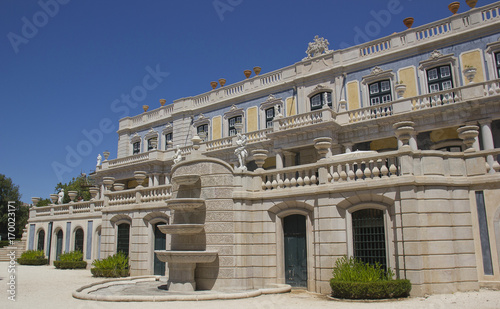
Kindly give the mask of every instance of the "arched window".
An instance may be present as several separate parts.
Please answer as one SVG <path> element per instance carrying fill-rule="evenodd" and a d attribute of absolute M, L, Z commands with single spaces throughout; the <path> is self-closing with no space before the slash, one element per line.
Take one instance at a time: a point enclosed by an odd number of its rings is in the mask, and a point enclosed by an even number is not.
<path fill-rule="evenodd" d="M 79 251 L 83 252 L 84 246 L 84 234 L 83 229 L 79 228 L 75 231 L 74 252 L 75 251 Z"/>
<path fill-rule="evenodd" d="M 123 252 L 127 257 L 129 254 L 129 249 L 130 229 L 130 225 L 127 223 L 123 223 L 118 225 L 117 234 L 117 252 Z"/>
<path fill-rule="evenodd" d="M 384 213 L 382 210 L 374 209 L 362 209 L 352 213 L 352 223 L 353 237 L 354 257 L 355 257 L 366 263 L 373 264 L 378 263 L 385 268 L 387 268 L 384 220 Z"/>
<path fill-rule="evenodd" d="M 38 234 L 38 237 L 37 250 L 42 251 L 44 250 L 44 242 L 45 234 L 44 230 L 40 230 Z"/>

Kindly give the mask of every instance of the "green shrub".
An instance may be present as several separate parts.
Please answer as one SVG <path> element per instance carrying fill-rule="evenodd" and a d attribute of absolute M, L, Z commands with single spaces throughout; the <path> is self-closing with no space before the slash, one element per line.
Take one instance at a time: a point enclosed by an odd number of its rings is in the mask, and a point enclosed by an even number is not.
<path fill-rule="evenodd" d="M 94 266 L 91 270 L 91 273 L 96 277 L 124 277 L 129 275 L 129 258 L 120 252 L 101 260 L 96 260 L 91 264 Z"/>
<path fill-rule="evenodd" d="M 60 254 L 59 259 L 59 261 L 69 262 L 72 261 L 83 261 L 83 253 L 80 251 L 70 251 L 72 252 L 64 253 Z"/>
<path fill-rule="evenodd" d="M 332 296 L 337 298 L 360 299 L 376 299 L 391 298 L 408 297 L 411 290 L 411 284 L 409 280 L 393 280 L 394 274 L 390 268 L 384 270 L 380 264 L 371 265 L 363 262 L 353 257 L 348 258 L 344 257 L 337 259 L 333 272 L 333 277 L 330 281 L 330 285 L 332 289 Z"/>
<path fill-rule="evenodd" d="M 85 261 L 54 261 L 54 266 L 58 269 L 82 269 L 87 267 L 87 262 Z"/>
<path fill-rule="evenodd" d="M 18 263 L 22 265 L 45 265 L 49 262 L 48 261 L 45 257 L 44 253 L 41 249 L 40 251 L 34 250 L 27 250 L 21 254 L 21 257 L 17 259 Z"/>
<path fill-rule="evenodd" d="M 2 248 L 9 245 L 10 244 L 9 240 L 0 240 L 0 248 Z"/>
<path fill-rule="evenodd" d="M 63 253 L 59 256 L 59 261 L 54 261 L 54 266 L 59 269 L 77 269 L 86 268 L 88 262 L 84 261 L 83 260 L 83 253 L 80 251 L 71 251 L 73 252 Z"/>

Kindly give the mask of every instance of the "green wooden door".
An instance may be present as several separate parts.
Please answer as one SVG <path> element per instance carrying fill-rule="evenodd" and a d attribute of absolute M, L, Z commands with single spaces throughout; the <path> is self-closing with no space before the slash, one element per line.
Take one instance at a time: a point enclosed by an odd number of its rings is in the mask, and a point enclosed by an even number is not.
<path fill-rule="evenodd" d="M 157 226 L 165 223 L 158 223 L 154 225 L 154 250 L 165 250 L 166 248 L 166 234 L 162 233 Z M 154 275 L 158 275 L 165 276 L 165 265 L 166 263 L 159 260 L 157 256 L 153 252 L 154 256 Z"/>
<path fill-rule="evenodd" d="M 286 283 L 294 287 L 307 287 L 307 261 L 306 238 L 306 218 L 301 215 L 292 215 L 284 218 L 283 226 L 284 230 L 285 262 L 285 273 Z"/>
<path fill-rule="evenodd" d="M 59 260 L 59 257 L 62 252 L 63 238 L 63 234 L 62 230 L 59 230 L 56 235 L 56 255 L 55 260 Z"/>

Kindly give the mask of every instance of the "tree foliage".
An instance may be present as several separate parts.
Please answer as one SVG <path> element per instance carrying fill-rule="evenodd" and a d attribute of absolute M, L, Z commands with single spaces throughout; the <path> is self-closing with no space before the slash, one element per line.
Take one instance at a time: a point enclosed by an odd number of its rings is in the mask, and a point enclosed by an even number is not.
<path fill-rule="evenodd" d="M 47 206 L 51 204 L 52 203 L 50 199 L 46 198 L 47 199 L 40 199 L 40 200 L 37 204 L 36 206 L 38 207 Z"/>
<path fill-rule="evenodd" d="M 59 193 L 61 189 L 64 189 L 64 194 L 63 203 L 69 203 L 70 199 L 67 191 L 78 191 L 75 201 L 81 200 L 82 199 L 86 201 L 90 200 L 91 197 L 88 188 L 91 182 L 89 178 L 84 174 L 82 174 L 77 177 L 72 179 L 69 183 L 58 183 L 55 188 L 55 193 Z"/>
<path fill-rule="evenodd" d="M 12 181 L 12 179 L 0 173 L 0 229 L 1 233 L 6 233 L 8 230 L 8 215 L 9 211 L 8 201 L 14 201 L 15 209 L 15 234 L 16 238 L 21 238 L 23 230 L 27 222 L 28 216 L 28 207 L 22 205 L 21 199 L 21 195 L 19 191 L 19 186 L 14 184 Z"/>

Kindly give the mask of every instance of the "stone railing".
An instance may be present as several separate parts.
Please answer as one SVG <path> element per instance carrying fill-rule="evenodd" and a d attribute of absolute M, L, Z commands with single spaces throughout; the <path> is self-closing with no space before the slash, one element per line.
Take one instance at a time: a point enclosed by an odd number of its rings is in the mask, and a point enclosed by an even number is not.
<path fill-rule="evenodd" d="M 369 182 L 375 185 L 377 180 L 382 186 L 384 180 L 390 180 L 403 176 L 422 176 L 440 177 L 469 177 L 495 175 L 500 176 L 500 148 L 484 151 L 462 152 L 446 152 L 434 150 L 424 151 L 411 151 L 408 146 L 403 150 L 378 153 L 370 152 L 355 152 L 338 155 L 310 164 L 288 167 L 277 170 L 256 170 L 253 174 L 261 179 L 259 188 L 248 188 L 252 190 L 260 190 L 265 191 L 281 189 L 290 189 L 323 185 L 340 185 L 344 183 L 359 184 L 363 186 Z"/>
<path fill-rule="evenodd" d="M 289 167 L 277 170 L 273 170 L 257 172 L 262 178 L 262 190 L 268 190 L 298 187 L 314 186 L 318 184 L 318 164 L 308 164 L 297 166 Z"/>
<path fill-rule="evenodd" d="M 318 110 L 296 115 L 283 118 L 275 118 L 274 122 L 275 124 L 274 128 L 276 129 L 276 123 L 278 132 L 279 131 L 308 126 L 314 124 L 330 121 L 334 119 L 333 115 L 333 111 L 329 108 L 324 108 Z"/>
<path fill-rule="evenodd" d="M 99 211 L 103 206 L 103 200 L 96 200 L 94 201 L 89 201 L 73 202 L 65 204 L 58 204 L 38 207 L 34 207 L 30 208 L 30 218 L 41 217 L 46 216 L 65 215 L 69 215 L 81 213 L 93 213 Z"/>
<path fill-rule="evenodd" d="M 267 128 L 265 129 L 256 131 L 245 133 L 245 134 L 247 137 L 247 142 L 250 143 L 256 143 L 266 141 L 270 139 L 266 136 L 270 133 L 273 132 L 273 128 Z"/>
<path fill-rule="evenodd" d="M 359 122 L 376 118 L 381 118 L 393 115 L 393 102 L 388 102 L 381 104 L 367 107 L 354 110 L 348 112 L 349 119 L 349 123 Z"/>
<path fill-rule="evenodd" d="M 172 193 L 171 190 L 171 185 L 160 185 L 162 186 L 144 187 L 140 186 L 132 189 L 118 191 L 108 192 L 104 194 L 107 199 L 107 203 L 109 206 L 124 205 L 132 204 L 151 203 L 163 203 L 165 200 L 170 198 Z M 106 198 L 105 203 L 106 205 Z"/>
<path fill-rule="evenodd" d="M 218 139 L 211 141 L 206 142 L 206 150 L 208 151 L 221 150 L 219 149 L 231 148 L 233 145 L 232 141 L 233 137 L 223 137 L 225 138 Z"/>
<path fill-rule="evenodd" d="M 111 167 L 127 164 L 136 163 L 149 160 L 149 152 L 145 153 L 142 153 L 117 159 L 109 160 L 108 162 L 108 166 Z M 106 161 L 102 162 L 105 163 Z"/>

